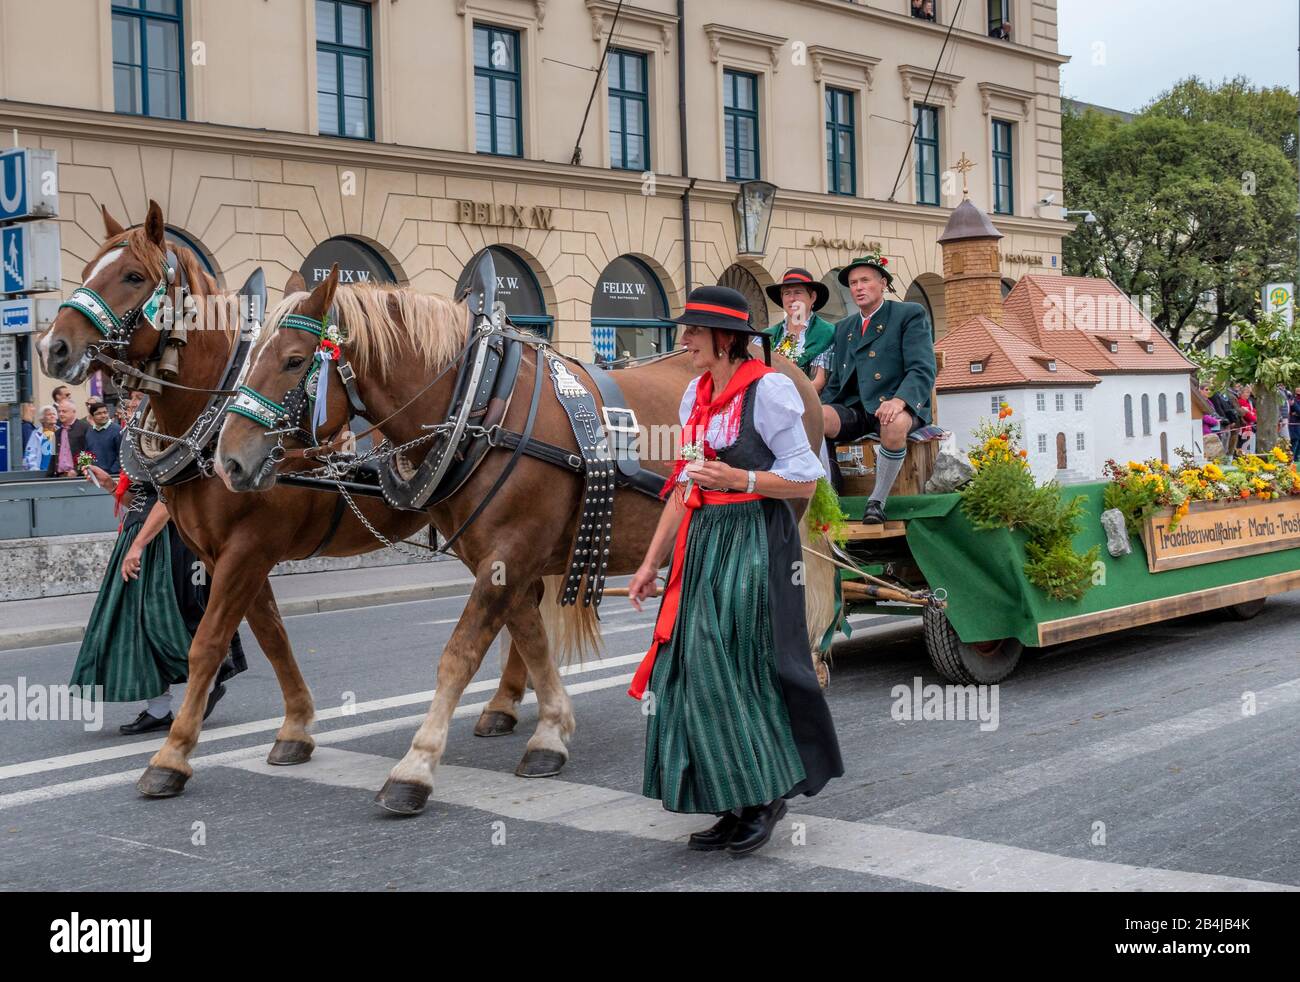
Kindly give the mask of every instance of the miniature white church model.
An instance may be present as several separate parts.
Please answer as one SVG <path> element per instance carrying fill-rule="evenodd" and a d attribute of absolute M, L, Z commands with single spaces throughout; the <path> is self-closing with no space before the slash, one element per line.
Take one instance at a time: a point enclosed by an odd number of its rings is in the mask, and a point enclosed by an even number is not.
<path fill-rule="evenodd" d="M 1000 403 L 1009 405 L 1022 428 L 1024 446 L 1035 478 L 1066 483 L 1101 479 L 1107 458 L 1122 462 L 1154 458 L 1174 464 L 1180 447 L 1200 456 L 1201 414 L 1192 401 L 1195 367 L 1110 279 L 1031 274 L 1023 276 L 1003 299 L 997 232 L 985 214 L 966 199 L 953 213 L 941 238 L 948 323 L 954 325 L 934 346 L 945 355 L 936 383 L 938 423 L 953 433 L 958 450 L 967 451 L 974 442 L 973 431 L 981 419 L 996 418 Z"/>

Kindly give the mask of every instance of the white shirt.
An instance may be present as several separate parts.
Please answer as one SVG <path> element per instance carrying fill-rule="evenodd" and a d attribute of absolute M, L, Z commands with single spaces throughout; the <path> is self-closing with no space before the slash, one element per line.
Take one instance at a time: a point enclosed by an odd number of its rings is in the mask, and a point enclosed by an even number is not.
<path fill-rule="evenodd" d="M 793 381 L 775 370 L 760 377 L 755 383 L 754 425 L 759 435 L 776 457 L 769 472 L 793 482 L 809 482 L 826 475 L 822 463 L 810 447 L 803 425 L 804 404 Z M 732 444 L 718 443 L 729 411 L 742 412 L 744 393 L 734 399 L 732 406 L 716 414 L 710 421 L 705 438 L 716 451 Z M 694 406 L 698 377 L 688 384 L 679 408 L 680 421 L 684 427 Z M 689 479 L 684 471 L 678 478 L 680 483 Z"/>

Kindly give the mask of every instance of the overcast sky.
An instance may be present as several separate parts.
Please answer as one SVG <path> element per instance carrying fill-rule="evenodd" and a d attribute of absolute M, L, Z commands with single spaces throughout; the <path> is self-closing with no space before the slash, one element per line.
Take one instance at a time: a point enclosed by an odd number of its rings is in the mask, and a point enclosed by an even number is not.
<path fill-rule="evenodd" d="M 1179 79 L 1195 73 L 1213 82 L 1242 73 L 1257 85 L 1283 85 L 1296 90 L 1300 73 L 1300 2 L 1296 0 L 1236 0 L 1230 3 L 1211 0 L 1058 0 L 1059 50 L 1072 58 L 1061 70 L 1063 92 L 1068 98 L 1134 112 Z"/>

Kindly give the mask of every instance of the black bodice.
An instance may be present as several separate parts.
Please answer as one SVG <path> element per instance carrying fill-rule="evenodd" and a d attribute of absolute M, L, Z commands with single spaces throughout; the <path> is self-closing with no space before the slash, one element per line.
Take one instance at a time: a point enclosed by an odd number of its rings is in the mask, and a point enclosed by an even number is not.
<path fill-rule="evenodd" d="M 757 388 L 761 380 L 755 380 L 745 391 L 743 398 L 741 421 L 736 441 L 732 445 L 717 450 L 718 458 L 728 465 L 744 470 L 767 471 L 775 461 L 775 456 L 759 434 L 754 423 Z"/>

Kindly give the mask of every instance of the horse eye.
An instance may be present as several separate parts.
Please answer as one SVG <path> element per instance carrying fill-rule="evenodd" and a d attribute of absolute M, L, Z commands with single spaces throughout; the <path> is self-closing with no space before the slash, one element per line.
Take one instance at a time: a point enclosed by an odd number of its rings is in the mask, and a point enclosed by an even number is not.
<path fill-rule="evenodd" d="M 144 277 L 140 274 L 136 272 L 130 272 L 125 277 L 125 281 L 131 284 L 136 285 L 144 282 Z"/>
<path fill-rule="evenodd" d="M 301 367 L 305 363 L 305 358 L 301 356 L 292 356 L 285 362 L 285 367 L 286 371 L 292 371 Z"/>

